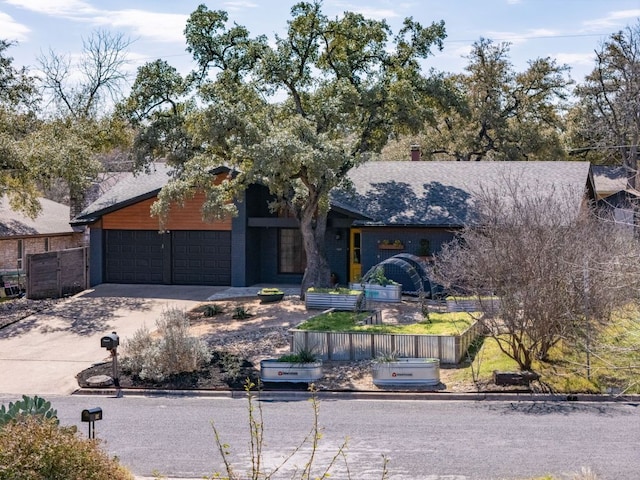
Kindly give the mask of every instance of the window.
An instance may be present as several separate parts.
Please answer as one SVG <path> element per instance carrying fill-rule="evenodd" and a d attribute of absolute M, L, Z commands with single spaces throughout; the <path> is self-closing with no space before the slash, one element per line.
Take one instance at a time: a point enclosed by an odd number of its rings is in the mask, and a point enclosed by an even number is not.
<path fill-rule="evenodd" d="M 20 270 L 23 268 L 23 240 L 18 238 L 17 243 L 17 269 Z"/>
<path fill-rule="evenodd" d="M 279 273 L 304 273 L 306 266 L 306 258 L 300 231 L 297 229 L 280 229 L 279 234 Z"/>
<path fill-rule="evenodd" d="M 44 240 L 44 252 L 49 252 L 50 246 L 49 242 L 49 238 L 47 237 L 45 237 Z"/>

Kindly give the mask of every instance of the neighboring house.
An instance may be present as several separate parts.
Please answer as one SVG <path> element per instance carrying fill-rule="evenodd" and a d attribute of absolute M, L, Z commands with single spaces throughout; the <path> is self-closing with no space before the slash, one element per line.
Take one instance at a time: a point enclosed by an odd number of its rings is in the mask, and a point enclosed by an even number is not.
<path fill-rule="evenodd" d="M 42 209 L 39 215 L 33 219 L 20 212 L 13 210 L 6 198 L 0 198 L 0 273 L 23 273 L 26 266 L 27 254 L 41 253 L 51 251 L 56 251 L 83 246 L 83 232 L 72 228 L 69 223 L 70 213 L 69 207 L 44 198 L 39 199 Z"/>
<path fill-rule="evenodd" d="M 245 286 L 261 283 L 284 283 L 297 284 L 301 281 L 305 263 L 301 239 L 295 220 L 269 212 L 267 203 L 270 198 L 266 187 L 254 184 L 246 191 L 244 200 L 238 203 L 239 215 L 233 219 L 211 223 L 202 223 L 200 213 L 201 196 L 188 201 L 183 208 L 174 208 L 163 230 L 159 231 L 158 221 L 150 216 L 149 209 L 160 189 L 169 180 L 167 167 L 160 164 L 151 173 L 134 176 L 124 180 L 82 212 L 72 223 L 77 226 L 86 225 L 90 232 L 91 284 L 117 283 L 199 284 Z M 401 252 L 424 256 L 432 255 L 473 217 L 473 197 L 480 187 L 498 186 L 507 177 L 535 187 L 540 192 L 575 192 L 571 200 L 577 212 L 596 197 L 589 162 L 402 162 L 369 162 L 349 172 L 353 187 L 350 191 L 338 190 L 332 193 L 326 237 L 326 252 L 330 267 L 342 285 L 354 280 L 380 261 Z"/>
<path fill-rule="evenodd" d="M 610 213 L 617 223 L 627 226 L 632 229 L 636 222 L 634 219 L 636 210 L 640 200 L 640 191 L 628 187 L 627 170 L 624 166 L 592 166 L 595 187 L 597 194 L 597 206 L 606 212 Z"/>

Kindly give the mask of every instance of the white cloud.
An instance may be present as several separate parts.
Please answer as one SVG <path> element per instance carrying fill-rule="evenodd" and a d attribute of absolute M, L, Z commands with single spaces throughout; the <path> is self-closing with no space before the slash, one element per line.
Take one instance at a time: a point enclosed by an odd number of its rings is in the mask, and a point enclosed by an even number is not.
<path fill-rule="evenodd" d="M 167 42 L 172 43 L 177 42 L 184 43 L 184 30 L 189 15 L 156 13 L 140 10 L 121 10 L 119 11 L 103 12 L 99 15 L 92 18 L 93 23 L 103 26 L 110 26 L 118 28 L 127 28 L 132 30 L 133 36 L 146 38 L 158 42 Z"/>
<path fill-rule="evenodd" d="M 491 39 L 496 42 L 508 42 L 515 45 L 524 43 L 528 40 L 535 38 L 539 38 L 552 37 L 561 35 L 559 32 L 546 29 L 531 29 L 525 32 L 506 32 L 492 31 L 486 32 L 485 38 Z"/>
<path fill-rule="evenodd" d="M 364 17 L 378 20 L 382 20 L 392 18 L 400 17 L 399 13 L 393 10 L 387 9 L 378 9 L 366 7 L 353 7 L 350 11 L 362 14 Z"/>
<path fill-rule="evenodd" d="M 250 1 L 237 0 L 235 1 L 231 1 L 223 2 L 223 10 L 230 11 L 238 11 L 252 8 L 256 8 L 259 6 L 255 3 Z"/>
<path fill-rule="evenodd" d="M 336 2 L 330 2 L 326 5 L 332 7 L 337 10 L 340 10 L 340 13 L 347 11 L 359 13 L 368 18 L 379 20 L 381 20 L 400 17 L 401 15 L 396 10 L 383 8 L 375 8 L 352 4 L 348 2 L 334 1 Z"/>
<path fill-rule="evenodd" d="M 556 59 L 559 64 L 566 64 L 572 67 L 580 65 L 581 66 L 590 66 L 594 65 L 595 57 L 595 53 L 558 53 L 551 56 Z"/>
<path fill-rule="evenodd" d="M 41 0 L 5 0 L 5 3 L 35 12 L 46 15 L 71 18 L 79 18 L 93 13 L 98 10 L 86 2 L 81 0 L 47 0 L 46 2 Z"/>
<path fill-rule="evenodd" d="M 629 10 L 611 11 L 604 17 L 598 19 L 590 20 L 583 22 L 584 26 L 591 30 L 607 29 L 623 27 L 630 20 L 634 20 L 640 16 L 640 9 L 631 9 Z"/>
<path fill-rule="evenodd" d="M 15 21 L 10 15 L 0 12 L 0 32 L 2 32 L 2 38 L 11 41 L 17 41 L 22 42 L 28 40 L 28 34 L 31 30 L 26 26 Z"/>
<path fill-rule="evenodd" d="M 136 9 L 114 10 L 99 9 L 82 0 L 48 0 L 44 2 L 40 0 L 4 0 L 9 4 L 53 17 L 60 17 L 75 21 L 103 27 L 111 27 L 132 30 L 132 36 L 146 38 L 158 42 L 184 42 L 184 28 L 189 15 L 166 13 L 160 13 Z"/>

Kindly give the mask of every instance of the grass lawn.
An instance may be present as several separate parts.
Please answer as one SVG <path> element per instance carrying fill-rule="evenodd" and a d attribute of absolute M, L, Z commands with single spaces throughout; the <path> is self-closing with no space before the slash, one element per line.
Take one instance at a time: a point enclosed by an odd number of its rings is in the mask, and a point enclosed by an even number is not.
<path fill-rule="evenodd" d="M 441 313 L 430 313 L 429 320 L 416 323 L 403 325 L 399 324 L 365 325 L 360 324 L 369 314 L 365 312 L 354 313 L 350 312 L 329 312 L 311 318 L 297 327 L 302 330 L 341 332 L 363 332 L 393 334 L 419 334 L 442 335 L 453 335 L 462 333 L 475 321 L 467 312 Z"/>
<path fill-rule="evenodd" d="M 640 394 L 640 320 L 640 315 L 635 312 L 628 314 L 618 316 L 610 327 L 601 332 L 597 339 L 595 335 L 590 344 L 592 351 L 590 361 L 590 378 L 588 378 L 587 359 L 586 350 L 577 351 L 563 344 L 557 345 L 550 353 L 549 362 L 534 361 L 533 369 L 541 375 L 541 381 L 554 391 L 560 393 L 619 393 Z M 505 355 L 499 348 L 496 340 L 492 338 L 481 339 L 477 339 L 470 352 L 473 363 L 473 370 L 470 362 L 466 361 L 457 366 L 453 379 L 459 381 L 473 381 L 474 372 L 481 383 L 491 382 L 493 370 L 506 371 L 519 371 L 517 363 Z"/>
<path fill-rule="evenodd" d="M 479 381 L 485 383 L 492 380 L 494 370 L 503 371 L 519 371 L 517 363 L 506 355 L 501 351 L 496 340 L 492 338 L 478 337 L 469 351 L 473 362 L 465 361 L 457 366 L 452 378 L 456 381 L 473 382 L 474 374 Z"/>
<path fill-rule="evenodd" d="M 599 393 L 640 393 L 640 330 L 639 311 L 627 311 L 620 314 L 613 323 L 590 341 L 591 354 L 589 360 L 591 368 L 588 368 L 586 348 L 576 351 L 561 344 L 551 352 L 550 363 L 540 363 L 539 367 L 549 385 L 559 391 Z"/>

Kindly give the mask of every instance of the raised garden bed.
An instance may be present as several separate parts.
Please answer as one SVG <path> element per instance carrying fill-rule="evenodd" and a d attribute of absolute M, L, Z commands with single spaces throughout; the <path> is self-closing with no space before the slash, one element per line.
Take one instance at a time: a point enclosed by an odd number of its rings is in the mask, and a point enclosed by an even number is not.
<path fill-rule="evenodd" d="M 497 297 L 447 297 L 446 300 L 447 310 L 450 312 L 493 312 L 500 308 L 500 299 Z"/>
<path fill-rule="evenodd" d="M 381 361 L 373 363 L 372 368 L 372 378 L 374 385 L 378 386 L 393 385 L 422 385 L 431 386 L 440 384 L 440 360 L 436 358 L 396 358 L 398 359 Z"/>
<path fill-rule="evenodd" d="M 397 303 L 401 301 L 402 290 L 402 285 L 398 284 L 379 285 L 375 284 L 367 283 L 362 284 L 358 283 L 350 283 L 350 288 L 354 290 L 364 290 L 365 298 L 372 301 L 382 302 Z"/>
<path fill-rule="evenodd" d="M 382 355 L 394 355 L 410 358 L 438 358 L 442 363 L 457 364 L 462 360 L 472 342 L 480 333 L 480 325 L 474 321 L 470 326 L 458 334 L 427 334 L 381 333 L 364 329 L 353 329 L 338 331 L 322 331 L 298 328 L 290 330 L 292 345 L 296 345 L 300 348 L 313 349 L 322 360 L 353 361 L 372 359 Z M 374 325 L 373 330 L 380 329 L 380 325 Z"/>
<path fill-rule="evenodd" d="M 260 362 L 260 377 L 263 382 L 303 382 L 310 383 L 318 380 L 323 377 L 322 366 L 322 361 L 318 361 L 307 363 L 284 362 L 277 359 L 265 359 Z"/>
<path fill-rule="evenodd" d="M 330 309 L 352 311 L 357 309 L 363 293 L 360 291 L 348 289 L 309 289 L 305 294 L 305 305 L 307 309 Z"/>

